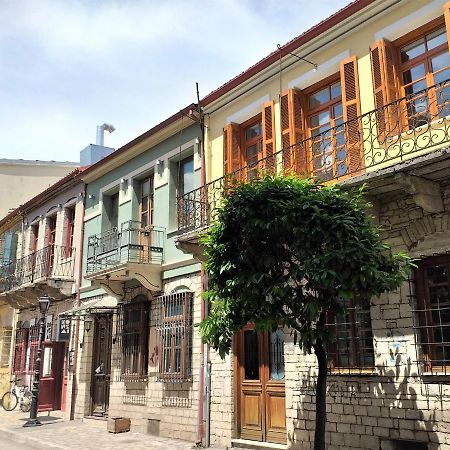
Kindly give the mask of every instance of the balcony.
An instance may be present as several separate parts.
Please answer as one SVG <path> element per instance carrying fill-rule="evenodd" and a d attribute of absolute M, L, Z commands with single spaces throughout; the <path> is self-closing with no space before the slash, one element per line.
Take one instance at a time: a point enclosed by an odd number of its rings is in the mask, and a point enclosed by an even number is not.
<path fill-rule="evenodd" d="M 115 227 L 105 232 L 88 237 L 86 278 L 99 287 L 105 289 L 112 295 L 116 297 L 123 295 L 123 283 L 133 279 L 137 280 L 148 289 L 156 291 L 161 289 L 161 278 L 160 274 L 164 256 L 165 229 L 161 227 L 143 227 L 139 221 L 126 221 L 119 228 Z"/>
<path fill-rule="evenodd" d="M 366 183 L 370 194 L 377 195 L 399 189 L 414 190 L 418 193 L 422 188 L 410 185 L 417 182 L 417 178 L 426 177 L 425 183 L 438 181 L 450 175 L 450 171 L 442 172 L 442 161 L 450 157 L 450 81 L 445 81 L 427 89 L 408 96 L 331 128 L 320 130 L 310 137 L 256 162 L 213 181 L 197 189 L 177 198 L 179 239 L 178 246 L 187 252 L 197 254 L 198 234 L 206 229 L 215 219 L 215 215 L 222 198 L 236 184 L 274 173 L 297 174 L 302 177 L 316 177 L 325 184 L 338 183 L 351 186 Z M 437 187 L 426 184 L 427 195 Z M 436 212 L 440 205 L 433 205 L 430 212 Z"/>
<path fill-rule="evenodd" d="M 0 297 L 14 308 L 21 308 L 29 306 L 36 306 L 38 296 L 47 295 L 55 299 L 62 299 L 72 295 L 72 287 L 74 280 L 75 258 L 75 249 L 63 246 L 50 245 L 19 259 L 13 260 L 0 267 Z"/>

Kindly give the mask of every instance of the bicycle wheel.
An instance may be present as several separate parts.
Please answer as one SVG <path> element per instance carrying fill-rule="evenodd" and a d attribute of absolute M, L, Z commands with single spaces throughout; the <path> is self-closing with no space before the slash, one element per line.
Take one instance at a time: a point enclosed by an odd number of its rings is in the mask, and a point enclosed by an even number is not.
<path fill-rule="evenodd" d="M 8 391 L 3 395 L 2 400 L 2 404 L 3 408 L 7 411 L 11 411 L 15 409 L 16 408 L 18 403 L 18 399 L 17 395 L 13 392 L 12 391 Z"/>
<path fill-rule="evenodd" d="M 25 391 L 27 392 L 24 392 L 20 402 L 20 408 L 22 412 L 29 412 L 31 408 L 32 395 L 30 391 Z"/>

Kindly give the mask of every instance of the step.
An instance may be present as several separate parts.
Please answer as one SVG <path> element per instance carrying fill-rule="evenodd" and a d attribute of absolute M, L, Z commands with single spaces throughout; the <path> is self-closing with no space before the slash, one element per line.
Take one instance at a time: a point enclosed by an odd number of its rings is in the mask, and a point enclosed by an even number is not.
<path fill-rule="evenodd" d="M 289 448 L 287 444 L 279 444 L 266 442 L 262 442 L 244 439 L 232 439 L 232 444 L 231 449 L 242 450 L 288 450 Z"/>

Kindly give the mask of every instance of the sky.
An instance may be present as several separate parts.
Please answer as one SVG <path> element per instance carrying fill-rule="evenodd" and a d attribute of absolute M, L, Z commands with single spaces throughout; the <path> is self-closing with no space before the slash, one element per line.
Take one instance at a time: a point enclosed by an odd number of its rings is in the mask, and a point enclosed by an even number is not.
<path fill-rule="evenodd" d="M 196 100 L 195 82 L 199 82 L 200 98 L 249 67 L 274 50 L 347 4 L 349 0 L 9 0 L 0 0 L 1 11 L 0 18 L 0 158 L 78 161 L 80 151 L 96 139 L 96 126 L 106 122 L 114 125 L 116 129 L 112 134 L 105 133 L 105 145 L 118 148 Z"/>

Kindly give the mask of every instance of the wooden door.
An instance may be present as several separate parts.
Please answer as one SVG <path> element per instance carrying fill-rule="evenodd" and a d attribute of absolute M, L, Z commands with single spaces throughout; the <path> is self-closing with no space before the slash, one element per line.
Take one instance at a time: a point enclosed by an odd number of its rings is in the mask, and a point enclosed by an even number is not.
<path fill-rule="evenodd" d="M 43 343 L 41 358 L 41 372 L 39 392 L 38 407 L 38 411 L 46 411 L 59 410 L 61 407 L 61 395 L 64 359 L 64 343 L 51 341 Z"/>
<path fill-rule="evenodd" d="M 277 443 L 286 443 L 286 422 L 284 368 L 284 336 L 282 330 L 270 333 L 265 332 L 259 334 L 255 333 L 253 325 L 248 325 L 236 336 L 237 388 L 237 422 L 240 438 Z"/>
<path fill-rule="evenodd" d="M 93 360 L 92 369 L 92 415 L 97 416 L 106 416 L 108 412 L 109 402 L 110 373 L 111 359 L 112 315 L 95 315 Z"/>

